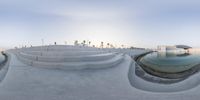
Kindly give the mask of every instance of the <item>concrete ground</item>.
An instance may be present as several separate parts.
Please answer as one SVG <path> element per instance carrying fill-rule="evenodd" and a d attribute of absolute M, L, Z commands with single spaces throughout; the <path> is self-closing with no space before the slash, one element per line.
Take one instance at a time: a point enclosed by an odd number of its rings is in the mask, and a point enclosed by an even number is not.
<path fill-rule="evenodd" d="M 22 63 L 18 60 L 14 54 L 11 54 L 11 59 L 9 69 L 4 79 L 0 84 L 0 100 L 197 100 L 200 96 L 200 87 L 198 86 L 192 89 L 186 91 L 178 92 L 168 93 L 148 92 L 143 90 L 137 89 L 130 84 L 128 77 L 129 68 L 132 61 L 129 56 L 126 55 L 123 62 L 118 65 L 111 68 L 99 69 L 90 69 L 75 71 L 60 70 L 40 68 L 36 67 L 28 66 Z"/>

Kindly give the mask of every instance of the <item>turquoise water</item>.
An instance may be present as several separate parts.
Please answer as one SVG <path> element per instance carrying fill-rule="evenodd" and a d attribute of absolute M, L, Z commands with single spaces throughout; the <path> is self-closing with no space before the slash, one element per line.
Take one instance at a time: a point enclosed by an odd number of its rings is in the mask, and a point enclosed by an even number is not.
<path fill-rule="evenodd" d="M 192 68 L 193 67 L 200 64 L 200 53 L 184 53 L 178 52 L 180 53 L 170 52 L 153 52 L 151 53 L 146 55 L 142 57 L 139 61 L 144 65 L 150 68 L 160 72 L 172 73 L 176 73 L 185 71 Z"/>

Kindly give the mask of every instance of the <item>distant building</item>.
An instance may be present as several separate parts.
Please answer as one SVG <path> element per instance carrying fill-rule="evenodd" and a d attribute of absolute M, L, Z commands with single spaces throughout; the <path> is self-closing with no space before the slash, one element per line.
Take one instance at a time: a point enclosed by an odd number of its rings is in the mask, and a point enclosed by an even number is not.
<path fill-rule="evenodd" d="M 188 51 L 188 49 L 192 48 L 192 47 L 184 45 L 180 45 L 170 46 L 161 45 L 163 46 L 159 46 L 157 47 L 157 51 L 162 52 L 184 52 Z"/>

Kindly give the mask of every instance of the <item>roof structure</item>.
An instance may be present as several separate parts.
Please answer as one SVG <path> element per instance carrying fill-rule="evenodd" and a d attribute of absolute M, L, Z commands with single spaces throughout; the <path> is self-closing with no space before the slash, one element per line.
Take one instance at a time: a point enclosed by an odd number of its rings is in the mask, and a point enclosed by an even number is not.
<path fill-rule="evenodd" d="M 187 49 L 192 48 L 192 47 L 185 45 L 176 45 L 176 48 L 180 48 Z"/>

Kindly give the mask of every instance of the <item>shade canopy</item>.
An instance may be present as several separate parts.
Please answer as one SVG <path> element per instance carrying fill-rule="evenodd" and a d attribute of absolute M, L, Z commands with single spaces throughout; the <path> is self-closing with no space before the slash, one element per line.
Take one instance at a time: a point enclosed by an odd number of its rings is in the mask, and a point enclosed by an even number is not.
<path fill-rule="evenodd" d="M 192 47 L 185 45 L 176 45 L 176 48 L 180 48 L 187 49 L 192 48 Z"/>

